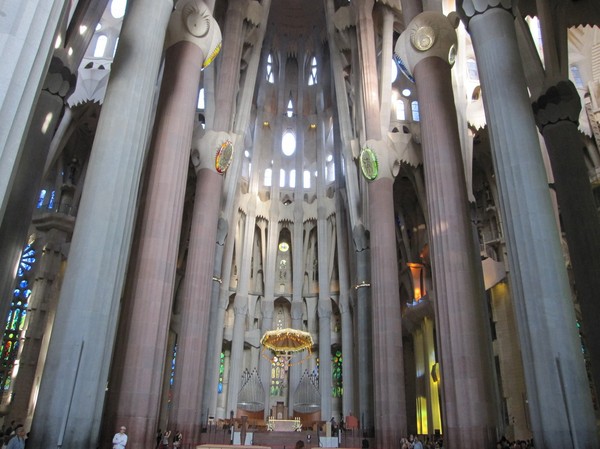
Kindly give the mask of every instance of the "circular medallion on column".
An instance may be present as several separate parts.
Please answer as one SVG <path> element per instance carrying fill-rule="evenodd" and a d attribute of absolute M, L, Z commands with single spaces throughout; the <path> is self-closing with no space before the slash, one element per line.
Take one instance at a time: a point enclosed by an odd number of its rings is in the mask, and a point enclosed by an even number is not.
<path fill-rule="evenodd" d="M 372 181 L 376 179 L 378 175 L 378 166 L 377 155 L 370 147 L 366 147 L 362 149 L 359 157 L 361 170 L 363 174 L 367 180 Z"/>
<path fill-rule="evenodd" d="M 218 173 L 224 174 L 229 167 L 231 163 L 233 154 L 233 143 L 229 140 L 225 140 L 221 145 L 217 151 L 215 159 L 215 168 Z"/>

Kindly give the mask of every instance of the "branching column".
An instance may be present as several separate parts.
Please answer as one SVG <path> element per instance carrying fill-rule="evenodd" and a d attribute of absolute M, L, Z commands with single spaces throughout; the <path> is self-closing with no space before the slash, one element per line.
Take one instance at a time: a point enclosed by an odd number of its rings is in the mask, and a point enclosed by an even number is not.
<path fill-rule="evenodd" d="M 477 60 L 490 135 L 511 270 L 510 275 L 526 382 L 530 418 L 536 446 L 550 449 L 569 447 L 592 448 L 597 446 L 594 418 L 590 395 L 560 242 L 560 238 L 554 217 L 536 129 L 519 54 L 512 12 L 513 1 L 493 2 L 476 2 L 458 1 L 457 7 L 471 35 Z"/>
<path fill-rule="evenodd" d="M 115 354 L 112 388 L 109 398 L 109 421 L 113 426 L 128 425 L 132 448 L 142 448 L 151 444 L 158 422 L 162 392 L 163 365 L 167 352 L 167 344 L 176 274 L 177 259 L 196 103 L 202 66 L 215 36 L 217 43 L 221 40 L 218 27 L 202 3 L 188 0 L 185 4 L 204 7 L 203 12 L 196 13 L 210 24 L 210 30 L 201 40 L 195 37 L 196 29 L 183 27 L 188 16 L 193 16 L 192 9 L 186 9 L 180 4 L 171 17 L 167 34 L 167 47 L 165 65 L 150 155 L 149 174 L 144 192 L 136 250 L 133 256 L 134 268 L 131 278 L 131 288 L 124 303 L 118 338 L 123 347 Z M 182 405 L 177 402 L 173 402 L 176 410 Z M 182 432 L 191 430 L 181 427 Z"/>
<path fill-rule="evenodd" d="M 366 144 L 377 154 L 381 168 L 378 178 L 368 184 L 368 204 L 370 216 L 373 344 L 373 378 L 378 380 L 374 383 L 374 417 L 377 446 L 386 448 L 398 445 L 407 428 L 405 404 L 401 316 L 399 293 L 398 268 L 395 244 L 395 236 L 393 204 L 393 176 L 388 162 L 390 158 L 386 144 L 382 140 L 379 116 L 379 99 L 376 64 L 375 41 L 372 12 L 373 1 L 364 1 L 356 5 L 362 97 L 364 110 Z"/>
<path fill-rule="evenodd" d="M 129 257 L 142 168 L 153 109 L 154 91 L 160 63 L 167 23 L 173 6 L 171 0 L 143 0 L 132 3 L 125 16 L 119 49 L 116 55 L 91 154 L 76 227 L 70 249 L 69 263 L 62 288 L 45 370 L 40 389 L 29 445 L 38 448 L 74 447 L 90 448 L 99 446 L 98 437 L 115 337 L 127 261 Z"/>
<path fill-rule="evenodd" d="M 492 445 L 496 437 L 494 429 L 492 359 L 490 351 L 490 339 L 484 327 L 486 309 L 485 294 L 477 265 L 478 249 L 472 236 L 467 193 L 450 70 L 454 60 L 457 42 L 454 26 L 458 25 L 458 17 L 454 14 L 451 21 L 440 13 L 428 11 L 417 15 L 409 24 L 397 43 L 396 51 L 415 77 L 421 117 L 422 141 L 429 223 L 429 231 L 434 285 L 437 293 L 435 302 L 444 402 L 444 439 L 450 447 L 486 447 Z"/>

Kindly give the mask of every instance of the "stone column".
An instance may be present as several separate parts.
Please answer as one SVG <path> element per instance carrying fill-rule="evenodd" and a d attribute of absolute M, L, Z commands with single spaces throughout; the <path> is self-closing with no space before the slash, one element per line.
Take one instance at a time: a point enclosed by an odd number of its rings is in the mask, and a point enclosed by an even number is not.
<path fill-rule="evenodd" d="M 373 342 L 371 317 L 372 313 L 372 307 L 370 295 L 371 280 L 370 267 L 370 255 L 369 236 L 362 225 L 353 229 L 353 239 L 356 261 L 357 283 L 354 287 L 356 296 L 357 361 L 358 388 L 359 404 L 358 417 L 361 429 L 372 430 L 374 426 L 373 381 L 373 351 L 372 342 Z"/>
<path fill-rule="evenodd" d="M 595 320 L 600 315 L 600 303 L 596 295 L 600 288 L 600 246 L 600 220 L 595 204 L 582 149 L 584 146 L 578 128 L 578 121 L 581 108 L 580 98 L 576 89 L 571 81 L 561 81 L 547 90 L 533 105 L 536 122 L 546 144 L 555 182 L 555 187 L 562 220 L 566 235 L 579 303 L 582 313 L 583 331 L 586 347 L 590 355 L 593 379 L 597 390 L 600 389 L 600 327 Z"/>
<path fill-rule="evenodd" d="M 220 40 L 220 30 L 202 2 L 198 0 L 189 0 L 178 4 L 170 19 L 167 35 L 165 65 L 152 142 L 150 148 L 150 161 L 139 221 L 138 239 L 132 261 L 131 283 L 124 303 L 118 338 L 121 346 L 115 355 L 108 411 L 109 420 L 113 428 L 126 423 L 133 448 L 147 447 L 153 443 L 159 417 L 162 387 L 163 363 L 168 350 L 167 342 L 175 283 L 177 259 L 192 136 L 195 119 L 196 103 L 203 63 Z M 189 438 L 191 429 L 180 427 L 185 439 Z M 208 29 L 199 29 L 190 24 L 194 19 Z M 188 317 L 182 312 L 183 324 Z M 178 362 L 182 359 L 178 351 Z M 174 401 L 175 409 L 180 405 Z"/>
<path fill-rule="evenodd" d="M 93 146 L 70 252 L 69 262 L 62 288 L 45 370 L 42 380 L 29 445 L 37 448 L 72 447 L 88 448 L 97 446 L 109 369 L 113 351 L 126 265 L 129 258 L 140 180 L 152 113 L 155 87 L 168 19 L 173 6 L 171 0 L 143 0 L 132 3 L 124 20 L 119 49 L 116 56 Z"/>
<path fill-rule="evenodd" d="M 496 2 L 474 2 L 469 0 L 457 2 L 457 7 L 471 35 L 478 65 L 491 142 L 511 271 L 510 276 L 524 367 L 531 424 L 536 446 L 552 449 L 567 447 L 597 448 L 594 418 L 587 378 L 582 358 L 574 311 L 558 233 L 548 190 L 547 181 L 518 49 L 512 12 L 513 1 L 504 0 L 499 7 Z"/>
<path fill-rule="evenodd" d="M 475 256 L 479 251 L 472 237 L 470 215 L 450 69 L 454 62 L 457 40 L 454 27 L 458 25 L 458 17 L 454 13 L 449 19 L 437 12 L 428 11 L 418 15 L 410 22 L 396 44 L 396 52 L 415 77 L 419 103 L 427 201 L 433 281 L 437 291 L 435 305 L 438 336 L 438 351 L 441 368 L 444 402 L 444 441 L 451 447 L 487 447 L 493 445 L 496 438 L 493 415 L 493 376 L 489 337 L 484 326 L 486 319 L 486 299 Z"/>
<path fill-rule="evenodd" d="M 378 380 L 374 383 L 374 412 L 375 434 L 378 447 L 395 447 L 406 433 L 407 428 L 405 402 L 401 315 L 399 294 L 398 265 L 395 242 L 395 226 L 393 200 L 393 177 L 391 168 L 389 150 L 382 140 L 379 115 L 379 106 L 374 27 L 372 13 L 373 1 L 366 1 L 356 5 L 358 44 L 361 82 L 365 124 L 365 144 L 378 157 L 380 170 L 367 187 L 371 243 L 371 271 L 373 354 L 373 378 Z M 395 353 L 395 357 L 388 356 Z"/>
<path fill-rule="evenodd" d="M 42 238 L 43 247 L 35 280 L 31 287 L 32 293 L 28 302 L 25 334 L 18 360 L 18 374 L 11 384 L 12 396 L 9 412 L 4 421 L 9 422 L 13 420 L 24 425 L 26 429 L 30 428 L 31 420 L 34 412 L 35 398 L 32 394 L 36 380 L 40 378 L 44 367 L 45 353 L 49 340 L 57 305 L 60 282 L 61 269 L 64 258 L 65 242 L 72 236 L 75 218 L 62 214 L 48 213 L 34 220 L 35 228 L 44 234 Z"/>

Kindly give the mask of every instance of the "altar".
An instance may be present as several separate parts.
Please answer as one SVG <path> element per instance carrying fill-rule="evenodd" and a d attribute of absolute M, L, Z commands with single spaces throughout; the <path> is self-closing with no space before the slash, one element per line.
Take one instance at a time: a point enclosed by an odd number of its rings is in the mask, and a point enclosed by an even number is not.
<path fill-rule="evenodd" d="M 301 431 L 302 427 L 300 418 L 296 418 L 291 420 L 269 418 L 267 422 L 267 431 L 279 431 L 288 432 Z"/>

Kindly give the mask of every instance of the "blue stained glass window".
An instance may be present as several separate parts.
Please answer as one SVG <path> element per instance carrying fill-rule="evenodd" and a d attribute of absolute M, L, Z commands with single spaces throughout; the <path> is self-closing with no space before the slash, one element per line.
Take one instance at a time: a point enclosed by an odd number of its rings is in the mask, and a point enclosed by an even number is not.
<path fill-rule="evenodd" d="M 36 261 L 36 251 L 33 247 L 33 242 L 25 246 L 22 253 L 17 273 L 16 286 L 13 291 L 13 296 L 11 304 L 11 308 L 7 316 L 2 344 L 2 351 L 0 361 L 0 389 L 6 390 L 10 388 L 13 367 L 19 351 L 21 333 L 25 328 L 25 323 L 27 312 L 28 300 L 32 293 L 31 284 L 32 269 Z M 45 194 L 45 190 L 43 195 L 40 196 L 42 202 Z"/>
<path fill-rule="evenodd" d="M 38 209 L 42 207 L 45 198 L 46 192 L 46 190 L 44 189 L 40 191 L 40 195 L 39 195 L 37 204 L 36 206 Z"/>

